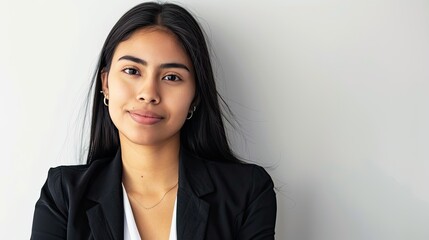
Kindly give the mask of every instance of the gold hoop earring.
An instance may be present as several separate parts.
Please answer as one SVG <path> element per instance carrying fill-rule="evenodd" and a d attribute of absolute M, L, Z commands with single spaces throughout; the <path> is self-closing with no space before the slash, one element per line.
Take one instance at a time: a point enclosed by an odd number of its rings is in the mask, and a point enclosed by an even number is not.
<path fill-rule="evenodd" d="M 196 109 L 196 106 L 193 106 L 193 109 L 188 112 L 188 115 L 186 119 L 189 120 L 192 118 L 194 113 Z"/>
<path fill-rule="evenodd" d="M 103 91 L 100 91 L 100 94 L 101 92 L 104 96 L 103 102 L 106 107 L 108 107 L 108 98 L 107 100 L 106 96 Z"/>
<path fill-rule="evenodd" d="M 106 107 L 110 106 L 108 104 L 108 99 L 104 96 L 103 102 Z"/>

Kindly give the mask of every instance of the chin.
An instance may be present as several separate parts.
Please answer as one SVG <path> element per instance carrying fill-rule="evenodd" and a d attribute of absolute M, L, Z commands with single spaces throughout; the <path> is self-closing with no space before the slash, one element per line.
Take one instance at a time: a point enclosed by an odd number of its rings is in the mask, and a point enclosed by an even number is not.
<path fill-rule="evenodd" d="M 159 134 L 139 134 L 133 133 L 135 134 L 120 134 L 123 136 L 119 139 L 121 139 L 121 143 L 123 141 L 130 142 L 136 145 L 147 146 L 159 146 L 169 142 L 180 141 L 180 134 L 178 133 L 171 136 L 163 136 L 158 133 Z"/>
<path fill-rule="evenodd" d="M 134 144 L 139 145 L 156 145 L 163 141 L 161 141 L 161 139 L 156 138 L 158 137 L 150 136 L 143 136 L 139 135 L 141 136 L 126 136 L 126 139 L 121 139 L 121 141 L 128 141 Z"/>

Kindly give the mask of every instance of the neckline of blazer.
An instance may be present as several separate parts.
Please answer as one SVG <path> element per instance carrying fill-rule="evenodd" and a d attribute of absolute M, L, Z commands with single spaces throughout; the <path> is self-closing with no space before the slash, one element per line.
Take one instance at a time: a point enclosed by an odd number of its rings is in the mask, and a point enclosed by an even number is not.
<path fill-rule="evenodd" d="M 86 211 L 91 230 L 95 239 L 123 239 L 124 226 L 123 222 L 124 218 L 123 196 L 121 182 L 122 184 L 122 165 L 121 152 L 119 149 L 113 159 L 104 159 L 96 160 L 90 165 L 106 165 L 102 168 L 89 166 L 85 175 L 90 176 L 97 176 L 91 180 L 92 184 L 88 191 L 87 199 L 89 200 Z M 214 187 L 206 166 L 203 160 L 191 155 L 185 150 L 181 149 L 179 157 L 179 185 L 177 199 L 177 234 L 178 240 L 185 239 L 204 239 L 206 226 L 209 212 L 209 204 L 200 198 L 205 195 L 214 191 Z M 95 173 L 92 171 L 100 171 Z"/>

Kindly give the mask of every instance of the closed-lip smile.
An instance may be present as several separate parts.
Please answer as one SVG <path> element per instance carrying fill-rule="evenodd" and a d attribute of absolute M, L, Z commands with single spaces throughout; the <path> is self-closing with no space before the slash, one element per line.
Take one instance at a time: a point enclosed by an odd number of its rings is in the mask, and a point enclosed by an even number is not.
<path fill-rule="evenodd" d="M 157 123 L 164 119 L 162 116 L 156 113 L 150 111 L 138 110 L 130 110 L 132 111 L 128 111 L 130 115 L 131 118 L 135 121 L 140 124 L 147 125 L 152 125 Z"/>

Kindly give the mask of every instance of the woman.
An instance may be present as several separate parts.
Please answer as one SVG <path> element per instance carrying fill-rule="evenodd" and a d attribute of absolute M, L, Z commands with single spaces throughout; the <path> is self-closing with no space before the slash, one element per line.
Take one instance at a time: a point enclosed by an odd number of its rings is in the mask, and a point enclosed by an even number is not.
<path fill-rule="evenodd" d="M 227 141 L 208 51 L 203 34 L 197 22 L 185 9 L 173 4 L 143 3 L 130 10 L 118 21 L 109 34 L 102 49 L 97 71 L 93 81 L 95 91 L 93 105 L 90 142 L 87 164 L 76 166 L 63 166 L 51 169 L 36 206 L 33 220 L 32 239 L 221 239 L 273 239 L 276 214 L 276 202 L 272 180 L 263 168 L 250 164 L 244 164 L 233 155 Z"/>

